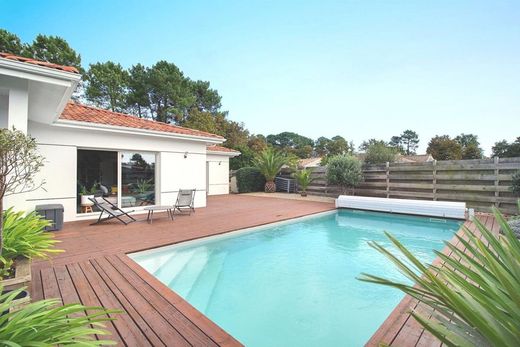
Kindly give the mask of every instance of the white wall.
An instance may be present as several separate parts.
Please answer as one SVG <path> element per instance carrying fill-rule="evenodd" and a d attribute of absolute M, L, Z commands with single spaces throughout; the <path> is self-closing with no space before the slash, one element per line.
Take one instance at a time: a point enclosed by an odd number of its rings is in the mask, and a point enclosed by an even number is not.
<path fill-rule="evenodd" d="M 197 188 L 195 203 L 196 208 L 206 206 L 206 144 L 202 142 L 153 137 L 142 135 L 119 134 L 102 131 L 65 128 L 33 122 L 29 122 L 29 132 L 38 142 L 40 152 L 45 156 L 46 162 L 39 176 L 46 178 L 45 191 L 41 189 L 37 191 L 8 197 L 4 200 L 4 207 L 14 206 L 19 210 L 25 210 L 32 211 L 37 204 L 56 203 L 63 204 L 65 209 L 65 220 L 69 221 L 86 217 L 76 214 L 77 149 L 95 149 L 125 151 L 145 151 L 157 153 L 157 186 L 158 192 L 156 204 L 172 204 L 175 200 L 179 188 Z M 187 151 L 187 158 L 183 157 Z"/>
<path fill-rule="evenodd" d="M 8 115 L 9 101 L 8 92 L 9 91 L 0 89 L 0 128 L 8 128 Z"/>
<path fill-rule="evenodd" d="M 28 81 L 26 80 L 5 76 L 0 76 L 0 89 L 8 90 L 7 95 L 8 99 L 7 108 L 7 128 L 15 127 L 17 129 L 25 133 L 27 132 L 29 99 L 28 90 Z M 5 102 L 4 97 L 0 101 Z M 5 106 L 0 106 L 1 108 L 5 109 Z"/>
<path fill-rule="evenodd" d="M 211 154 L 208 152 L 206 159 L 209 167 L 208 186 L 208 195 L 214 195 L 229 194 L 229 157 L 225 155 L 221 155 Z"/>

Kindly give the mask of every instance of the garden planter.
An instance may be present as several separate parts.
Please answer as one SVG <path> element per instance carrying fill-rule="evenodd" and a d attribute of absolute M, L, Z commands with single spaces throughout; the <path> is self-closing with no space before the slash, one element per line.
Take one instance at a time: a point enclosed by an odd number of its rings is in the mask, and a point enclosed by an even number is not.
<path fill-rule="evenodd" d="M 265 192 L 268 193 L 274 193 L 276 190 L 276 185 L 274 181 L 269 181 L 265 183 Z"/>
<path fill-rule="evenodd" d="M 306 197 L 307 195 L 307 193 L 306 192 L 302 192 L 299 194 L 303 197 Z"/>
<path fill-rule="evenodd" d="M 93 202 L 88 198 L 93 199 L 94 197 L 94 195 L 81 195 L 81 205 L 84 206 L 92 206 L 93 204 Z"/>
<path fill-rule="evenodd" d="M 5 279 L 1 281 L 3 287 L 3 291 L 6 292 L 25 287 L 25 289 L 17 299 L 15 300 L 16 304 L 16 308 L 22 307 L 30 302 L 31 278 L 31 260 L 24 258 L 22 259 L 17 259 L 15 262 L 15 274 L 13 278 Z"/>

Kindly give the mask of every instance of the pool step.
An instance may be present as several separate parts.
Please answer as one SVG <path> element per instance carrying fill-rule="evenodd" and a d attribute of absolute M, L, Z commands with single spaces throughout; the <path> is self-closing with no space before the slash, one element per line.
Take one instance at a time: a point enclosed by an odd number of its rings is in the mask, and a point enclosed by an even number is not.
<path fill-rule="evenodd" d="M 176 251 L 172 252 L 169 256 L 162 259 L 157 264 L 153 264 L 154 269 L 156 270 L 152 272 L 147 266 L 147 270 L 153 273 L 155 277 L 156 277 L 164 283 L 168 285 L 168 284 L 176 274 L 184 268 L 184 267 L 191 258 L 195 252 L 193 249 L 188 251 Z"/>
<path fill-rule="evenodd" d="M 186 298 L 194 306 L 201 312 L 205 313 L 208 307 L 209 302 L 219 278 L 221 272 L 228 252 L 213 252 L 210 256 L 211 260 L 200 273 L 197 279 L 194 283 Z"/>
<path fill-rule="evenodd" d="M 204 269 L 209 257 L 209 251 L 204 247 L 200 247 L 195 249 L 193 253 L 189 259 L 185 264 L 181 270 L 175 275 L 168 285 L 172 289 L 184 298 L 186 298 L 193 285 L 197 279 L 199 275 Z"/>

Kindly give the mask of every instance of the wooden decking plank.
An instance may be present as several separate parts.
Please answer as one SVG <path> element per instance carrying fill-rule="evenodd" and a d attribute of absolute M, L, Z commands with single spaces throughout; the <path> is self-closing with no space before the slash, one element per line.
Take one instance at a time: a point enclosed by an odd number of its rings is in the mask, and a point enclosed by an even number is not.
<path fill-rule="evenodd" d="M 192 344 L 210 346 L 217 344 L 191 321 L 179 311 L 146 282 L 116 256 L 107 256 L 104 260 L 109 262 L 113 268 L 119 270 L 126 280 L 132 284 L 139 293 L 145 297 L 158 313 L 162 315 L 167 322 L 175 329 L 188 341 Z"/>
<path fill-rule="evenodd" d="M 190 345 L 183 336 L 168 323 L 154 308 L 148 300 L 153 299 L 149 297 L 144 298 L 138 290 L 131 284 L 104 258 L 99 258 L 92 261 L 93 265 L 104 279 L 111 282 L 110 288 L 116 288 L 120 291 L 115 296 L 123 297 L 130 302 L 142 319 L 150 328 L 162 341 L 165 345 L 172 344 L 176 346 L 188 346 Z M 142 323 L 139 325 L 142 327 Z"/>
<path fill-rule="evenodd" d="M 63 264 L 54 268 L 55 273 L 63 304 L 67 304 L 80 303 L 80 299 L 76 292 L 76 290 L 73 284 L 67 269 Z M 85 312 L 78 312 L 73 315 L 74 317 L 85 316 Z"/>
<path fill-rule="evenodd" d="M 31 299 L 32 301 L 36 301 L 43 300 L 44 298 L 43 291 L 43 287 L 41 274 L 41 270 L 37 269 L 32 269 L 31 290 Z"/>
<path fill-rule="evenodd" d="M 181 297 L 125 255 L 119 255 L 118 258 L 137 274 L 137 275 L 148 283 L 162 296 L 195 324 L 207 335 L 220 346 L 241 346 L 242 344 L 197 310 Z"/>
<path fill-rule="evenodd" d="M 58 299 L 62 303 L 61 295 L 55 275 L 54 268 L 45 268 L 41 270 L 41 274 L 43 287 L 43 294 L 45 299 Z"/>
<path fill-rule="evenodd" d="M 90 262 L 79 263 L 80 268 L 95 292 L 97 297 L 102 305 L 107 308 L 119 309 L 126 312 L 125 313 L 117 315 L 117 319 L 113 322 L 121 337 L 128 346 L 159 346 L 164 344 L 156 337 L 150 341 L 149 340 L 134 321 L 122 303 L 120 303 L 112 291 L 108 287 L 101 277 L 97 273 Z"/>
<path fill-rule="evenodd" d="M 100 307 L 102 306 L 95 293 L 80 268 L 78 264 L 72 264 L 67 266 L 70 276 L 82 304 L 91 307 Z M 114 341 L 121 345 L 125 345 L 114 325 L 114 321 L 108 321 L 103 323 L 106 327 L 104 329 L 108 331 L 111 335 L 97 335 L 97 339 L 109 339 Z M 119 316 L 114 314 L 109 316 L 105 315 L 99 316 L 103 318 L 107 317 L 116 318 Z M 91 310 L 87 310 L 88 315 L 95 312 Z"/>

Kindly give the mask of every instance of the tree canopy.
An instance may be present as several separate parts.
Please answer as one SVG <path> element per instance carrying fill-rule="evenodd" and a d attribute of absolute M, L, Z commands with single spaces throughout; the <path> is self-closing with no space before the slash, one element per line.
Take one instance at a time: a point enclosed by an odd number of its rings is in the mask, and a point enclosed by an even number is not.
<path fill-rule="evenodd" d="M 483 156 L 483 151 L 480 147 L 480 144 L 478 140 L 478 136 L 473 134 L 466 134 L 462 133 L 453 139 L 460 144 L 462 151 L 462 159 L 481 159 Z"/>
<path fill-rule="evenodd" d="M 191 79 L 177 66 L 173 62 L 162 60 L 150 66 L 146 66 L 139 63 L 127 68 L 116 62 L 111 61 L 91 63 L 85 71 L 81 65 L 81 56 L 62 37 L 49 35 L 37 35 L 32 42 L 22 42 L 18 36 L 0 28 L 0 51 L 53 63 L 77 67 L 84 77 L 75 98 L 100 107 L 158 121 L 192 128 L 217 134 L 226 137 L 225 146 L 238 150 L 243 155 L 231 159 L 230 166 L 234 168 L 250 165 L 255 154 L 272 147 L 292 157 L 306 158 L 313 157 L 322 157 L 324 165 L 330 157 L 337 155 L 353 154 L 355 145 L 340 134 L 331 138 L 321 136 L 315 140 L 293 132 L 282 132 L 265 136 L 258 134 L 250 134 L 245 125 L 228 118 L 228 112 L 223 109 L 221 95 L 211 85 L 209 81 Z M 448 136 L 436 136 L 430 140 L 427 151 L 437 160 L 483 158 L 483 151 L 476 135 L 463 133 L 453 139 Z M 372 138 L 362 142 L 358 149 L 363 152 L 370 152 L 370 157 L 391 162 L 397 152 L 404 154 L 416 154 L 419 142 L 419 136 L 415 131 L 408 129 L 393 137 L 388 141 Z M 505 140 L 496 142 L 492 149 L 494 156 L 507 157 L 520 156 L 520 137 L 510 143 Z"/>
<path fill-rule="evenodd" d="M 455 139 L 451 139 L 449 135 L 442 135 L 433 137 L 428 144 L 427 153 L 431 154 L 434 159 L 439 160 L 460 160 L 462 157 L 462 146 Z"/>
<path fill-rule="evenodd" d="M 492 157 L 520 157 L 520 137 L 517 137 L 516 140 L 510 143 L 506 140 L 503 140 L 495 143 L 495 144 L 492 148 Z"/>
<path fill-rule="evenodd" d="M 85 97 L 90 101 L 98 106 L 109 109 L 113 111 L 122 112 L 127 109 L 127 96 L 129 77 L 129 73 L 119 64 L 109 61 L 108 62 L 91 64 L 87 72 L 83 77 L 86 82 L 85 91 Z"/>
<path fill-rule="evenodd" d="M 398 149 L 402 154 L 409 155 L 416 154 L 416 150 L 418 147 L 419 139 L 418 135 L 415 131 L 409 130 L 405 130 L 401 135 L 397 136 L 393 136 L 390 141 L 390 145 Z"/>

